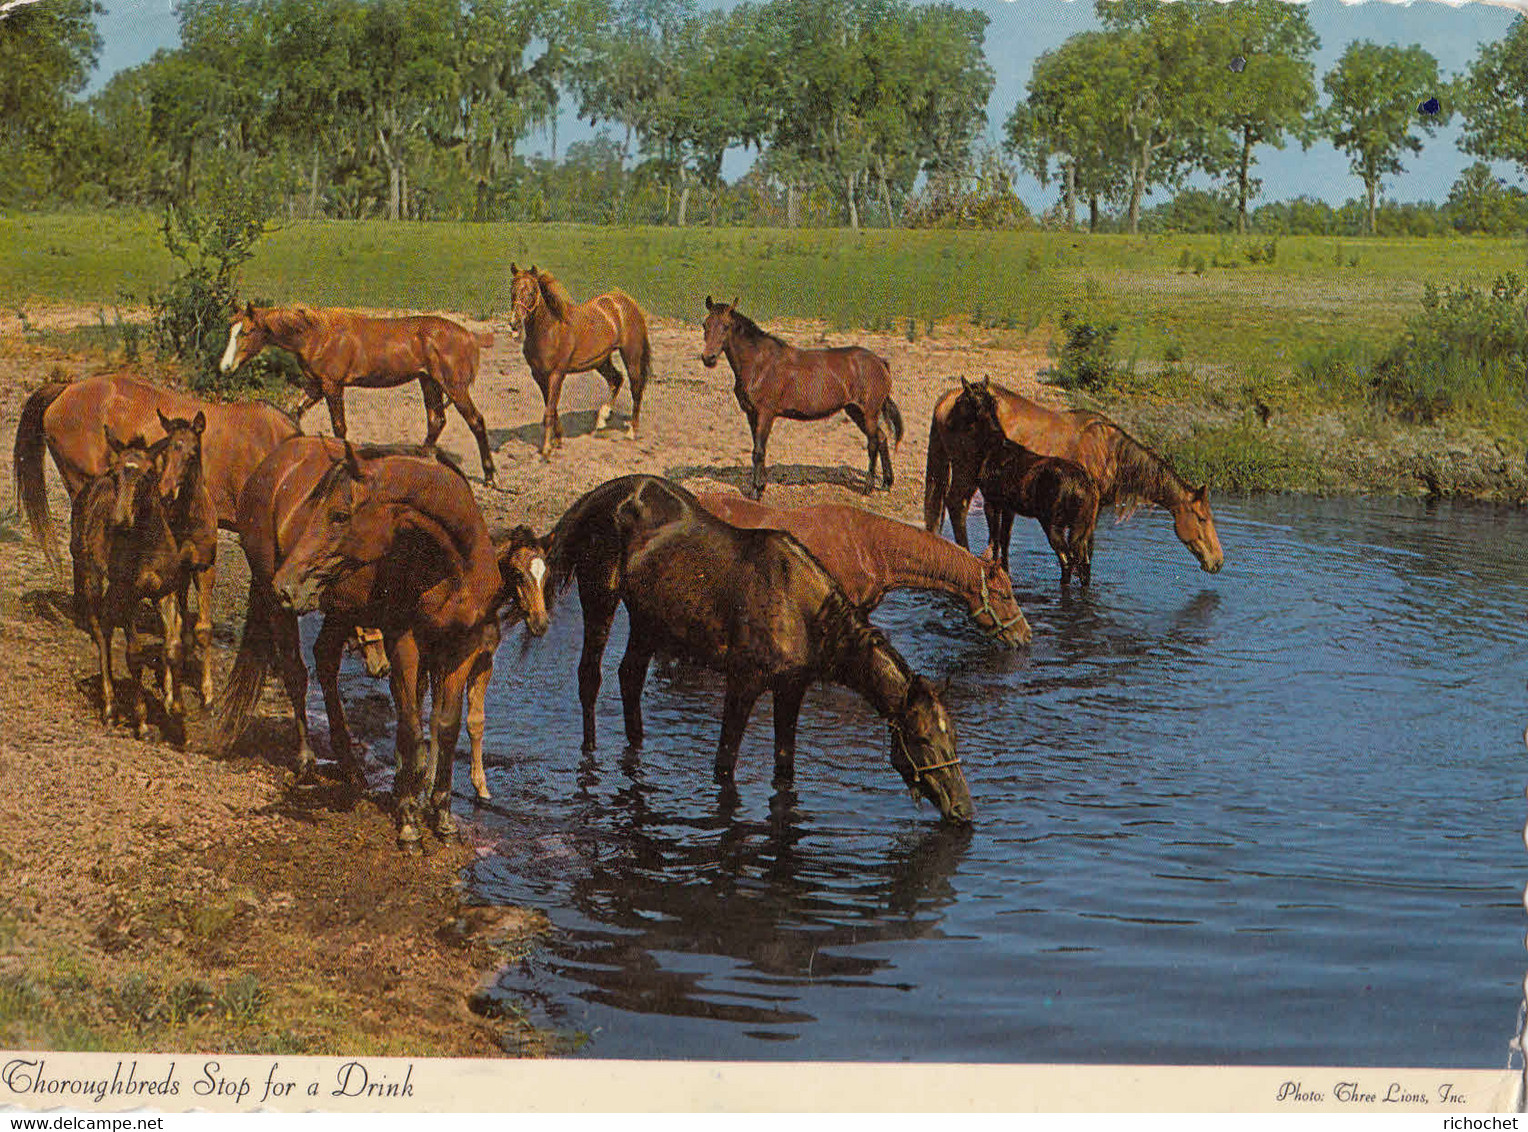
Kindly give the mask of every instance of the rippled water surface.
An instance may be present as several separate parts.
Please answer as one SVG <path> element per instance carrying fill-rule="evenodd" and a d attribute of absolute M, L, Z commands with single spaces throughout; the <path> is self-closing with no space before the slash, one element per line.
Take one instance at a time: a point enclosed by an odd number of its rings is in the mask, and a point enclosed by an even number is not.
<path fill-rule="evenodd" d="M 814 688 L 803 710 L 794 793 L 773 791 L 769 703 L 760 701 L 743 746 L 736 799 L 720 795 L 709 774 L 721 714 L 721 681 L 703 670 L 658 663 L 645 694 L 649 740 L 640 752 L 624 751 L 615 667 L 624 646 L 624 613 L 606 655 L 599 752 L 582 757 L 574 670 L 582 632 L 576 597 L 566 598 L 549 636 L 522 654 L 517 633 L 500 652 L 490 707 L 491 808 L 475 811 L 494 849 L 470 871 L 477 897 L 544 908 L 556 929 L 549 944 L 501 975 L 499 987 L 540 1021 L 589 1036 L 583 1052 L 601 1057 L 648 1057 L 1492 1066 L 1504 1063 L 1521 981 L 1523 659 L 1528 641 L 1528 520 L 1517 510 L 1373 500 L 1272 499 L 1216 501 L 1226 570 L 1203 575 L 1158 512 L 1101 528 L 1092 589 L 1064 593 L 1035 524 L 1016 529 L 1013 574 L 1036 635 L 1028 651 L 993 652 L 950 600 L 896 593 L 873 616 L 917 670 L 947 678 L 978 822 L 969 834 L 940 827 L 932 808 L 914 806 L 888 762 L 885 728 L 861 699 L 841 687 Z"/>

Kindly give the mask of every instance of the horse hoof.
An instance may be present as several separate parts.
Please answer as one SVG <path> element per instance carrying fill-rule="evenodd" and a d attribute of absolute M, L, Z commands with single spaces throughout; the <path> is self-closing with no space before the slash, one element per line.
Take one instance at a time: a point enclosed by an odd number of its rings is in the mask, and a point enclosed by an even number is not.
<path fill-rule="evenodd" d="M 406 822 L 399 827 L 397 838 L 398 849 L 403 850 L 419 849 L 422 839 L 416 826 L 411 822 Z"/>
<path fill-rule="evenodd" d="M 439 837 L 446 838 L 453 836 L 458 831 L 458 825 L 448 805 L 432 812 L 431 823 L 434 831 Z"/>

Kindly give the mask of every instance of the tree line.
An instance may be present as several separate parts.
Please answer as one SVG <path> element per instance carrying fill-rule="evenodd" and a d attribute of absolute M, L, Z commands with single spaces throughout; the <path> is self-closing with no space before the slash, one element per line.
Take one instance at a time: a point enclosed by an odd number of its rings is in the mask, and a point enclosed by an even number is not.
<path fill-rule="evenodd" d="M 1146 197 L 1203 172 L 1217 183 L 1215 215 L 1246 232 L 1261 185 L 1255 174 L 1259 149 L 1329 139 L 1365 186 L 1364 226 L 1379 229 L 1379 185 L 1441 125 L 1460 115 L 1466 152 L 1528 168 L 1528 24 L 1520 16 L 1502 41 L 1485 44 L 1463 74 L 1446 79 L 1425 49 L 1353 42 L 1318 85 L 1311 55 L 1321 47 L 1304 8 L 1277 0 L 1096 0 L 1101 29 L 1077 34 L 1036 61 L 1023 99 L 1002 124 L 1000 148 L 983 142 L 994 77 L 984 51 L 986 16 L 950 3 L 916 4 L 906 0 L 747 0 L 726 11 L 701 10 L 693 0 L 177 0 L 182 45 L 115 75 L 92 97 L 81 98 L 100 47 L 97 0 L 50 0 L 0 17 L 0 205 L 158 205 L 195 196 L 201 184 L 236 178 L 258 186 L 289 216 L 623 220 L 664 223 L 1012 224 L 1028 217 L 1012 190 L 1011 161 L 1060 191 L 1050 222 L 1073 227 L 1084 204 L 1089 227 L 1153 228 Z M 1513 194 L 1477 165 L 1468 172 L 1478 211 L 1515 215 Z M 557 157 L 556 122 L 567 108 L 600 130 Z M 729 185 L 721 177 L 723 155 L 739 146 L 754 152 L 748 174 Z M 534 130 L 551 131 L 551 160 L 520 152 Z"/>

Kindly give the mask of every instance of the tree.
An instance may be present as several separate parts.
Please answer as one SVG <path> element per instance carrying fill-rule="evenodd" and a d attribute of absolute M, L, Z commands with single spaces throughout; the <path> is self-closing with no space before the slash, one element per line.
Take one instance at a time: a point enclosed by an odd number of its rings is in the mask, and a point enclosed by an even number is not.
<path fill-rule="evenodd" d="M 1510 188 L 1492 174 L 1489 164 L 1477 161 L 1465 169 L 1453 185 L 1446 206 L 1449 219 L 1455 229 L 1464 233 L 1505 234 L 1521 229 L 1525 218 L 1525 193 L 1514 187 Z"/>
<path fill-rule="evenodd" d="M 1508 160 L 1516 163 L 1522 173 L 1528 173 L 1528 21 L 1518 15 L 1503 40 L 1483 45 L 1462 80 L 1459 92 L 1464 128 L 1461 148 L 1468 153 L 1488 159 Z"/>
<path fill-rule="evenodd" d="M 1381 175 L 1402 172 L 1401 152 L 1419 153 L 1423 145 L 1416 128 L 1431 132 L 1450 119 L 1451 111 L 1446 104 L 1436 116 L 1419 113 L 1419 104 L 1442 93 L 1436 59 L 1418 45 L 1402 48 L 1355 40 L 1322 82 L 1331 100 L 1323 116 L 1324 128 L 1337 148 L 1349 154 L 1351 171 L 1364 181 L 1367 197 L 1367 228 L 1372 235 L 1376 230 L 1376 203 Z"/>
<path fill-rule="evenodd" d="M 54 0 L 11 10 L 0 23 L 0 199 L 44 191 L 50 179 L 49 172 L 63 122 L 74 110 L 73 96 L 82 90 L 95 64 L 101 41 L 93 18 L 103 10 L 95 0 Z"/>
<path fill-rule="evenodd" d="M 1286 134 L 1293 133 L 1307 149 L 1313 139 L 1317 96 L 1310 54 L 1321 46 L 1304 7 L 1279 0 L 1233 0 L 1211 19 L 1207 49 L 1216 65 L 1215 73 L 1225 90 L 1219 116 L 1233 136 L 1231 171 L 1235 179 L 1238 231 L 1246 233 L 1248 201 L 1261 184 L 1250 176 L 1254 146 L 1271 145 L 1282 150 Z M 1245 61 L 1239 73 L 1229 66 L 1234 56 Z"/>

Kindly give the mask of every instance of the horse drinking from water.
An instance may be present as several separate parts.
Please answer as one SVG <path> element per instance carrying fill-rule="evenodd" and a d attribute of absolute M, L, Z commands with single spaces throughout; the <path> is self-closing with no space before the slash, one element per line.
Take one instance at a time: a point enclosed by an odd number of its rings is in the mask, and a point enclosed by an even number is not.
<path fill-rule="evenodd" d="M 600 295 L 584 303 L 575 303 L 567 289 L 549 273 L 540 271 L 533 265 L 524 271 L 511 262 L 512 333 L 523 336 L 523 353 L 545 403 L 541 451 L 546 458 L 564 437 L 557 408 L 563 381 L 567 374 L 597 370 L 609 385 L 609 398 L 598 411 L 594 429 L 604 430 L 621 385 L 622 373 L 613 365 L 612 354 L 619 352 L 629 380 L 633 409 L 626 437 L 634 439 L 639 425 L 642 397 L 651 372 L 651 354 L 645 317 L 635 301 L 619 290 Z"/>
<path fill-rule="evenodd" d="M 801 350 L 766 332 L 731 304 L 714 303 L 708 294 L 701 361 L 711 368 L 724 353 L 735 375 L 734 393 L 749 423 L 753 440 L 752 497 L 761 498 L 766 483 L 765 462 L 767 443 L 775 419 L 819 420 L 843 410 L 866 435 L 869 456 L 865 493 L 873 492 L 877 458 L 881 461 L 883 486 L 889 489 L 894 480 L 887 437 L 887 427 L 899 445 L 903 435 L 902 415 L 890 395 L 891 381 L 888 363 L 870 351 L 859 346 Z"/>
<path fill-rule="evenodd" d="M 259 308 L 248 304 L 231 322 L 228 342 L 220 361 L 221 372 L 231 374 L 270 345 L 285 349 L 297 357 L 305 382 L 307 400 L 297 413 L 299 419 L 322 398 L 327 404 L 335 437 L 343 439 L 347 434 L 343 396 L 345 387 L 390 388 L 418 379 L 427 415 L 426 448 L 433 448 L 446 423 L 445 400 L 451 399 L 477 441 L 485 483 L 493 483 L 494 467 L 484 420 L 471 398 L 470 387 L 476 375 L 481 348 L 493 345 L 491 333 L 471 331 L 451 320 L 435 315 L 375 318 L 347 310 L 296 305 L 289 308 Z"/>
<path fill-rule="evenodd" d="M 206 422 L 200 412 L 192 421 L 164 420 L 166 437 L 150 448 L 139 435 L 124 443 L 106 430 L 103 435 L 110 455 L 106 473 L 87 482 L 73 500 L 71 534 L 76 607 L 97 646 L 101 686 L 103 723 L 110 725 L 116 713 L 111 658 L 112 640 L 118 627 L 124 631 L 131 688 L 130 712 L 137 737 L 147 736 L 138 612 L 142 601 L 155 602 L 163 628 L 163 703 L 174 739 L 184 741 L 184 659 L 190 645 L 183 632 L 193 574 L 209 568 L 216 548 L 216 514 L 200 475 L 201 440 Z M 210 665 L 204 656 L 203 672 L 210 675 Z"/>
<path fill-rule="evenodd" d="M 712 516 L 682 487 L 654 476 L 637 475 L 612 480 L 581 497 L 559 520 L 548 541 L 549 583 L 557 593 L 577 580 L 584 618 L 584 637 L 578 673 L 585 750 L 595 748 L 595 705 L 601 680 L 601 662 L 618 605 L 626 605 L 631 629 L 619 676 L 628 742 L 640 744 L 644 733 L 640 700 L 651 658 L 659 653 L 681 656 L 725 674 L 726 684 L 722 729 L 714 763 L 717 781 L 732 782 L 741 739 L 754 703 L 767 690 L 774 694 L 775 780 L 783 784 L 793 778 L 797 721 L 804 693 L 813 681 L 828 680 L 858 690 L 890 724 L 892 764 L 909 786 L 934 803 L 945 819 L 967 823 L 973 814 L 969 792 L 960 767 L 953 724 L 932 685 L 915 673 L 802 546 L 782 531 L 738 529 Z"/>
<path fill-rule="evenodd" d="M 784 530 L 804 545 L 863 613 L 872 610 L 890 589 L 905 588 L 942 591 L 965 601 L 973 620 L 987 634 L 1012 647 L 1031 641 L 1031 629 L 1013 596 L 1006 565 L 976 557 L 946 540 L 914 526 L 845 504 L 821 504 L 791 509 L 776 508 L 729 493 L 705 493 L 696 497 L 703 507 L 732 526 Z"/>
<path fill-rule="evenodd" d="M 1093 540 L 1099 506 L 1099 492 L 1087 472 L 1078 464 L 1060 457 L 1041 457 L 1005 438 L 988 382 L 969 383 L 962 379 L 962 391 L 946 419 L 950 433 L 970 433 L 983 456 L 977 480 L 982 496 L 989 534 L 987 557 L 997 559 L 1008 569 L 1012 522 L 1016 514 L 1038 519 L 1060 564 L 1062 585 L 1069 584 L 1074 568 L 1084 586 L 1090 581 Z"/>
<path fill-rule="evenodd" d="M 500 634 L 499 612 L 508 602 L 536 636 L 548 627 L 543 588 L 546 567 L 540 544 L 524 527 L 495 542 L 461 472 L 442 457 L 407 450 L 362 448 L 323 438 L 298 438 L 278 448 L 251 477 L 240 500 L 239 531 L 252 576 L 244 638 L 218 713 L 217 742 L 226 749 L 237 738 L 257 700 L 270 664 L 278 663 L 295 713 L 298 779 L 311 775 L 316 761 L 309 742 L 305 710 L 307 674 L 299 649 L 297 615 L 320 608 L 326 617 L 314 650 L 336 755 L 354 779 L 358 774 L 337 685 L 340 650 L 347 633 L 360 623 L 380 627 L 391 664 L 392 692 L 397 712 L 395 795 L 400 843 L 418 842 L 419 791 L 430 777 L 429 817 L 443 835 L 455 826 L 450 813 L 451 768 L 466 693 L 475 785 L 480 796 L 488 796 L 482 768 L 483 700 Z M 428 743 L 435 773 L 426 772 L 421 705 L 427 683 L 433 699 Z"/>
<path fill-rule="evenodd" d="M 1175 532 L 1207 572 L 1217 572 L 1224 561 L 1205 487 L 1190 488 L 1161 457 L 1129 436 L 1124 430 L 1101 415 L 1084 410 L 1058 411 L 1046 408 L 996 384 L 988 383 L 1005 436 L 1037 455 L 1062 457 L 1083 466 L 1098 489 L 1100 505 L 1149 503 L 1166 508 L 1173 517 Z M 931 424 L 925 483 L 925 529 L 936 532 L 947 510 L 956 542 L 967 546 L 966 515 L 976 489 L 982 456 L 972 435 L 949 429 L 948 418 L 962 390 L 951 390 L 936 402 Z"/>

